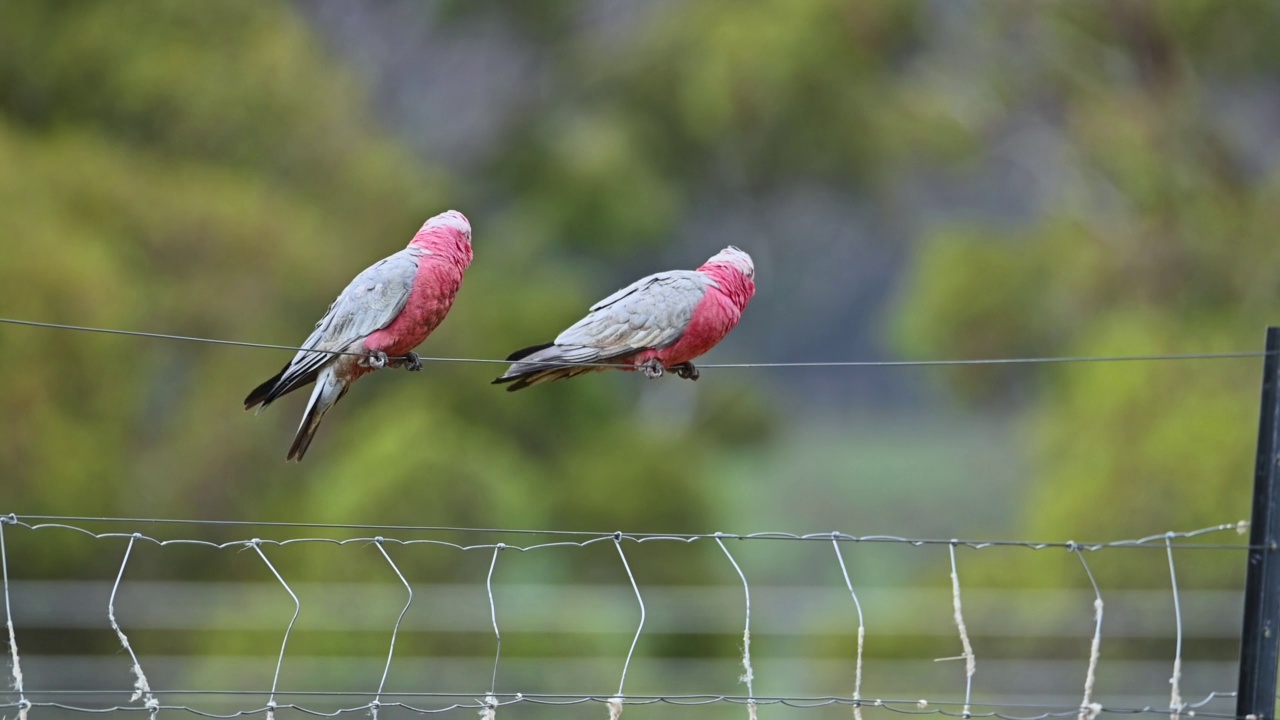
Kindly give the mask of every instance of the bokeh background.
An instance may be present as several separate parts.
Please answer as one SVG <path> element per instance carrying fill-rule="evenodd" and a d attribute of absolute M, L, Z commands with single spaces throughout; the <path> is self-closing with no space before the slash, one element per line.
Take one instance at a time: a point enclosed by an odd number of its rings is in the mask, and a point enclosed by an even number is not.
<path fill-rule="evenodd" d="M 1124 0 L 1059 3 L 953 0 L 578 0 L 12 1 L 0 5 L 0 316 L 280 344 L 298 343 L 352 274 L 403 245 L 426 216 L 454 206 L 473 220 L 475 259 L 451 316 L 420 351 L 431 356 L 494 358 L 554 335 L 595 300 L 641 274 L 699 263 L 728 243 L 755 256 L 759 290 L 742 323 L 707 362 L 779 362 L 1255 351 L 1280 307 L 1280 42 L 1280 6 L 1267 0 Z M 608 374 L 509 395 L 487 385 L 497 366 L 433 362 L 422 374 L 380 373 L 363 381 L 329 417 L 303 465 L 282 462 L 305 397 L 290 398 L 257 417 L 240 412 L 240 398 L 287 359 L 287 352 L 0 326 L 0 513 L 645 532 L 829 532 L 927 537 L 1112 540 L 1238 521 L 1248 516 L 1260 375 L 1259 359 L 947 368 L 710 369 L 697 384 Z M 115 609 L 156 689 L 267 689 L 292 603 L 253 553 L 142 545 L 133 552 Z M 505 629 L 499 690 L 613 694 L 638 616 L 630 586 L 611 546 L 501 556 L 495 578 Z M 958 553 L 978 663 L 975 698 L 1078 704 L 1092 623 L 1092 593 L 1076 557 L 1012 548 Z M 105 612 L 126 542 L 6 527 L 11 597 L 28 690 L 127 690 L 134 682 Z M 719 549 L 708 543 L 627 547 L 650 612 L 626 689 L 637 694 L 746 693 L 737 680 L 743 588 Z M 856 616 L 828 544 L 741 543 L 731 545 L 753 589 L 756 693 L 850 695 Z M 284 690 L 373 690 L 404 588 L 369 546 L 294 546 L 273 556 L 304 602 L 280 678 Z M 954 631 L 946 548 L 856 545 L 845 556 L 867 612 L 866 697 L 957 699 L 964 686 Z M 397 644 L 388 690 L 484 693 L 494 651 L 484 585 L 490 555 L 420 547 L 395 554 L 418 593 Z M 1108 604 L 1098 691 L 1104 704 L 1166 704 L 1175 642 L 1169 568 L 1163 551 L 1115 550 L 1090 557 Z M 1234 689 L 1243 553 L 1181 553 L 1184 696 Z M 156 538 L 287 538 L 316 530 L 141 526 Z M 628 716 L 736 718 L 742 707 L 628 709 Z M 265 695 L 165 699 L 219 711 L 262 706 Z M 501 711 L 526 717 L 602 717 L 597 705 L 546 711 L 524 706 Z M 770 710 L 770 717 L 838 717 L 849 709 Z M 363 704 L 363 698 L 306 698 L 312 707 Z M 440 539 L 486 543 L 494 537 L 456 533 Z"/>

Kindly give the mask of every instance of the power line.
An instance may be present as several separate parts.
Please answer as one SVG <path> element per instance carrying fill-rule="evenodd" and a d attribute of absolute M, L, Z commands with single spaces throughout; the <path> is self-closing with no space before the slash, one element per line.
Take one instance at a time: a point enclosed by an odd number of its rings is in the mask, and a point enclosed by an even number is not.
<path fill-rule="evenodd" d="M 920 360 L 824 361 L 798 362 L 721 363 L 697 364 L 700 369 L 883 367 L 921 367 L 946 366 L 1056 364 L 1102 362 L 1249 359 L 1268 356 L 1267 351 L 1240 351 L 1236 352 L 1044 357 Z M 250 342 L 171 334 L 82 326 L 0 317 L 0 323 L 30 327 L 146 338 L 298 352 L 303 351 L 334 355 L 369 357 L 367 353 L 327 350 L 286 345 Z M 510 364 L 509 360 L 497 359 L 449 357 L 418 357 L 422 362 L 489 364 Z M 617 367 L 614 363 L 584 363 L 564 362 L 554 364 L 562 366 Z"/>

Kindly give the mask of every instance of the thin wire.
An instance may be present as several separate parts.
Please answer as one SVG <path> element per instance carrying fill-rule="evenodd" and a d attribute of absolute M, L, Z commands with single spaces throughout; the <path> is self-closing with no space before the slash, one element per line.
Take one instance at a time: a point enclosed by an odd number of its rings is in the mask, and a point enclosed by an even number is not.
<path fill-rule="evenodd" d="M 744 588 L 745 610 L 745 617 L 743 638 L 742 664 L 744 672 L 740 679 L 746 686 L 748 691 L 748 697 L 754 696 L 754 670 L 751 662 L 750 649 L 751 635 L 750 631 L 751 617 L 751 611 L 750 588 L 744 572 L 723 542 L 722 538 L 716 537 L 716 543 L 723 552 L 740 578 Z M 749 720 L 755 720 L 756 716 L 755 705 L 751 703 L 748 707 Z"/>
<path fill-rule="evenodd" d="M 955 543 L 949 546 L 953 602 L 954 618 L 962 644 L 963 653 L 960 657 L 965 660 L 966 673 L 965 698 L 962 715 L 965 719 L 971 717 L 970 708 L 973 675 L 976 671 L 976 660 L 963 616 L 961 600 L 961 588 L 958 575 L 955 551 Z"/>
<path fill-rule="evenodd" d="M 1078 549 L 1073 548 L 1069 551 L 1075 554 L 1082 564 L 1095 595 L 1094 607 L 1095 611 L 1095 631 L 1091 641 L 1089 661 L 1087 668 L 1080 713 L 1077 720 L 1093 720 L 1096 716 L 1100 706 L 1091 701 L 1096 678 L 1096 671 L 1100 656 L 1100 647 L 1102 628 L 1104 605 L 1100 590 L 1093 573 L 1084 556 Z"/>
<path fill-rule="evenodd" d="M 704 693 L 670 694 L 628 694 L 622 698 L 630 703 L 659 698 L 674 700 L 690 700 L 694 698 L 716 698 L 727 702 L 756 700 L 765 701 L 790 700 L 837 700 L 851 706 L 857 703 L 848 696 L 734 696 L 730 694 Z M 190 696 L 225 697 L 268 696 L 268 689 L 174 689 L 171 691 L 154 691 L 165 696 Z M 134 692 L 118 688 L 102 689 L 56 688 L 45 691 L 27 691 L 38 696 L 113 696 Z M 476 696 L 473 692 L 407 691 L 390 691 L 383 693 L 385 697 L 468 698 Z M 359 691 L 275 691 L 278 697 L 367 697 L 370 693 Z M 977 703 L 981 707 L 1047 708 L 1046 710 L 1069 710 L 1074 713 L 1080 707 L 1073 705 L 1054 705 L 1042 702 L 993 702 Z M 554 698 L 579 697 L 605 699 L 600 694 L 580 693 L 538 693 L 509 692 L 496 694 L 503 698 Z M 876 707 L 884 705 L 917 705 L 921 701 L 901 698 L 866 698 L 858 702 L 865 707 Z M 1195 702 L 1187 702 L 1187 708 L 1201 708 L 1216 700 L 1228 700 L 1237 696 L 1235 691 L 1220 691 L 1211 693 Z M 928 700 L 929 705 L 952 706 L 965 705 L 962 700 Z M 1153 712 L 1168 712 L 1168 707 L 1149 706 Z"/>
<path fill-rule="evenodd" d="M 1019 716 L 995 711 L 967 714 L 942 708 L 962 704 L 957 701 L 936 701 L 931 708 L 919 709 L 918 701 L 896 700 L 869 700 L 858 702 L 845 697 L 823 696 L 796 697 L 776 696 L 751 698 L 740 696 L 712 695 L 636 695 L 607 698 L 592 695 L 542 694 L 517 694 L 502 694 L 505 699 L 500 705 L 528 704 L 554 706 L 579 705 L 589 703 L 647 705 L 662 703 L 677 706 L 703 706 L 721 703 L 745 705 L 749 703 L 780 705 L 804 709 L 833 706 L 875 707 L 906 715 L 937 715 L 950 717 L 997 718 L 1004 720 L 1043 720 L 1072 717 L 1079 709 L 1074 707 L 1005 703 L 988 703 L 981 706 L 989 708 L 1045 708 L 1045 713 Z M 158 709 L 181 711 L 212 718 L 234 718 L 281 709 L 290 709 L 315 716 L 330 717 L 371 710 L 371 704 L 325 712 L 294 704 L 276 705 L 218 714 L 178 705 L 162 706 Z M 1214 700 L 1235 697 L 1235 692 L 1216 692 L 1184 707 L 1197 709 L 1197 716 L 1227 720 L 1248 720 L 1244 715 L 1200 710 Z M 38 702 L 29 705 L 96 714 L 145 709 L 134 706 L 119 706 L 103 708 L 76 707 L 56 702 Z M 382 707 L 396 707 L 420 714 L 436 714 L 464 708 L 483 709 L 484 705 L 473 703 L 456 703 L 440 708 L 424 709 L 400 702 L 383 704 Z M 1147 706 L 1141 707 L 1102 707 L 1099 712 L 1119 714 L 1165 714 L 1170 709 Z M 470 695 L 461 693 L 393 693 L 398 696 L 428 698 L 462 698 Z M 184 691 L 180 694 L 263 695 L 268 693 L 244 691 Z M 359 693 L 327 692 L 281 692 L 282 695 L 337 696 L 355 695 Z M 99 694 L 80 691 L 52 691 L 44 694 Z M 22 707 L 21 703 L 0 704 L 0 708 Z"/>
<path fill-rule="evenodd" d="M 130 700 L 144 699 L 144 704 L 148 707 L 154 707 L 158 704 L 153 696 L 146 677 L 141 667 L 136 654 L 129 641 L 127 636 L 118 623 L 115 614 L 115 600 L 135 543 L 139 536 L 135 535 L 130 537 L 118 574 L 110 594 L 108 604 L 108 618 L 111 626 L 116 633 L 121 644 L 128 653 L 132 662 L 131 670 L 135 676 L 135 691 Z"/>
<path fill-rule="evenodd" d="M 496 640 L 495 656 L 489 696 L 494 697 L 496 692 L 496 682 L 501 651 L 502 641 L 496 616 L 496 603 L 494 595 L 492 582 L 498 554 L 506 546 L 500 543 L 495 546 L 486 581 L 486 586 L 491 614 L 491 620 Z"/>
<path fill-rule="evenodd" d="M 374 701 L 374 706 L 372 714 L 375 720 L 377 715 L 377 707 L 380 702 L 393 658 L 395 645 L 402 622 L 411 605 L 413 598 L 412 588 L 383 546 L 383 538 L 375 538 L 375 546 L 390 565 L 406 589 L 408 596 L 407 602 L 400 613 L 393 629 L 388 656 Z"/>
<path fill-rule="evenodd" d="M 898 704 L 918 707 L 919 699 L 902 699 L 868 698 L 858 701 L 846 696 L 808 695 L 783 695 L 761 696 L 729 695 L 710 693 L 687 693 L 683 694 L 627 694 L 619 697 L 631 704 L 658 699 L 677 700 L 712 699 L 717 701 L 746 703 L 751 700 L 767 701 L 790 700 L 796 701 L 835 700 L 850 706 L 861 703 L 865 707 L 879 707 Z M 267 689 L 180 689 L 155 691 L 156 695 L 226 697 L 266 696 L 272 693 Z M 62 689 L 28 691 L 31 695 L 50 696 L 105 696 L 128 694 L 131 690 L 117 688 L 107 689 Z M 603 695 L 583 693 L 540 693 L 506 692 L 496 694 L 499 698 L 528 699 L 586 698 L 600 702 L 607 700 Z M 275 694 L 282 697 L 365 697 L 368 692 L 347 690 L 278 690 Z M 990 701 L 975 704 L 985 708 L 1038 708 L 1068 711 L 1072 714 L 1079 710 L 1078 706 L 1043 703 Z M 387 691 L 383 696 L 410 698 L 474 698 L 474 692 L 418 691 Z M 1200 709 L 1214 700 L 1233 699 L 1238 695 L 1235 691 L 1215 691 L 1197 701 L 1185 703 L 1185 707 Z M 962 707 L 963 699 L 949 700 L 926 700 L 929 705 Z M 1158 713 L 1167 713 L 1171 708 L 1159 706 L 1143 706 L 1143 708 L 1127 708 L 1131 711 L 1146 709 Z M 1118 708 L 1108 708 L 1114 713 Z"/>
<path fill-rule="evenodd" d="M 1183 709 L 1183 704 L 1180 685 L 1182 669 L 1182 647 L 1183 631 L 1179 595 L 1179 590 L 1174 561 L 1173 548 L 1169 538 L 1166 538 L 1166 548 L 1171 581 L 1176 632 L 1175 655 L 1172 673 L 1170 680 L 1171 692 L 1170 707 L 1172 711 L 1170 716 L 1172 720 L 1177 720 Z"/>
<path fill-rule="evenodd" d="M 0 575 L 3 581 L 3 589 L 7 628 L 11 659 L 11 675 L 14 687 L 19 697 L 17 708 L 19 712 L 19 717 L 25 719 L 27 715 L 27 710 L 30 706 L 24 691 L 24 681 L 21 669 L 15 630 L 10 602 L 10 590 L 4 534 L 4 525 L 14 522 L 11 517 L 0 518 Z"/>
<path fill-rule="evenodd" d="M 203 717 L 227 720 L 265 712 L 269 715 L 276 709 L 286 709 L 318 717 L 336 717 L 346 714 L 362 713 L 372 709 L 369 705 L 338 709 L 332 712 L 325 712 L 297 705 L 288 704 L 270 708 L 246 709 L 227 714 L 212 713 L 185 706 L 161 706 L 161 710 L 186 712 Z M 723 698 L 686 700 L 667 698 L 648 698 L 627 704 L 646 705 L 661 703 L 678 706 L 703 706 L 721 702 L 744 704 L 736 699 Z M 51 702 L 33 703 L 33 705 L 73 712 L 100 714 L 141 710 L 146 708 L 123 706 L 104 708 L 86 708 Z M 405 703 L 388 703 L 383 707 L 395 707 L 421 715 L 432 715 L 446 713 L 461 709 L 476 709 L 482 707 L 472 703 L 456 703 L 444 707 L 428 709 L 416 707 Z M 850 704 L 847 699 L 825 699 L 812 702 L 798 701 L 783 698 L 760 704 L 773 704 L 802 709 Z M 1071 713 L 1049 712 L 1026 716 L 1011 715 L 999 712 L 989 712 L 968 716 L 984 718 L 999 718 L 1003 720 L 1046 720 L 1050 718 L 1069 718 Z M 506 704 L 524 703 L 559 707 L 607 701 L 592 697 L 577 697 L 563 700 L 521 699 Z M 884 707 L 896 713 L 911 715 L 937 715 L 949 717 L 965 717 L 959 713 L 938 709 L 914 710 Z M 1225 713 L 1200 712 L 1199 717 L 1235 720 L 1246 720 L 1248 718 Z M 1118 708 L 1105 710 L 1112 713 L 1135 714 L 1162 712 L 1151 709 Z M 0 708 L 17 707 L 12 703 Z"/>
<path fill-rule="evenodd" d="M 916 367 L 990 365 L 1057 364 L 1070 363 L 1239 359 L 1267 357 L 1268 351 L 1241 351 L 1239 352 L 1088 356 L 964 359 L 882 361 L 843 361 L 699 364 L 699 369 L 794 368 L 848 367 Z M 326 350 L 286 345 L 239 341 L 160 333 L 102 328 L 0 317 L 0 323 L 30 327 L 212 344 L 241 347 L 294 351 L 304 351 L 322 354 L 370 357 L 369 353 Z M 444 357 L 418 357 L 422 362 L 492 364 L 510 364 L 509 360 L 495 359 Z M 555 366 L 616 367 L 617 363 L 558 362 Z"/>
<path fill-rule="evenodd" d="M 698 364 L 698 369 L 781 368 L 862 367 L 923 367 L 946 366 L 990 365 L 1046 364 L 1151 361 L 1236 359 L 1266 357 L 1268 351 L 1242 351 L 1240 352 L 1168 354 L 1086 356 L 961 359 L 882 361 L 842 361 Z"/>
<path fill-rule="evenodd" d="M 113 329 L 63 324 L 8 318 L 0 318 L 0 323 L 32 327 L 135 337 L 191 342 L 264 349 L 285 350 L 297 352 L 303 350 L 323 354 L 367 357 L 368 353 L 360 353 L 304 348 L 293 346 L 247 342 L 150 332 Z"/>
<path fill-rule="evenodd" d="M 520 551 L 557 546 L 580 546 L 617 539 L 638 542 L 662 541 L 691 542 L 718 538 L 738 540 L 765 540 L 908 544 L 913 546 L 950 545 L 981 549 L 996 547 L 1021 547 L 1034 550 L 1057 548 L 1091 551 L 1120 547 L 1162 549 L 1170 538 L 1189 539 L 1216 532 L 1237 531 L 1248 524 L 1244 522 L 1226 523 L 1189 531 L 1163 533 L 1132 539 L 1086 543 L 1067 541 L 968 540 L 925 538 L 911 538 L 884 535 L 864 536 L 827 532 L 804 534 L 768 531 L 745 534 L 723 533 L 637 533 L 427 526 L 306 523 L 212 520 L 31 515 L 11 514 L 0 516 L 5 522 L 33 530 L 58 528 L 80 532 L 95 538 L 129 538 L 132 533 L 96 533 L 63 522 L 139 523 L 214 526 L 299 528 L 346 530 L 385 530 L 571 537 L 587 538 L 578 542 L 569 541 L 523 546 L 505 544 L 504 548 Z M 1266 548 L 1244 544 L 1214 543 L 1180 543 L 1173 546 L 1177 550 L 1249 550 Z M 306 542 L 324 542 L 340 544 L 375 542 L 375 537 L 339 539 L 327 538 L 297 538 L 286 540 L 258 540 L 267 544 L 282 545 Z M 143 535 L 142 539 L 161 545 L 190 544 L 217 548 L 246 545 L 247 540 L 236 540 L 224 543 L 196 540 L 161 540 Z M 462 545 L 438 540 L 405 540 L 386 538 L 387 542 L 403 544 L 432 544 L 463 549 L 494 549 L 495 544 Z M 55 522 L 30 524 L 20 519 Z"/>
<path fill-rule="evenodd" d="M 275 694 L 283 661 L 289 638 L 300 612 L 300 601 L 287 583 L 268 559 L 261 548 L 262 541 L 254 538 L 249 544 L 257 553 L 273 574 L 286 590 L 295 603 L 295 611 L 286 629 L 273 679 L 271 695 L 268 701 L 267 719 L 271 720 L 275 715 L 272 711 L 275 707 Z"/>
<path fill-rule="evenodd" d="M 862 607 L 852 584 L 845 561 L 836 538 L 833 535 L 832 544 L 845 582 L 854 602 L 858 619 L 857 643 L 855 669 L 854 700 L 861 700 L 861 687 L 863 671 L 863 660 L 865 633 L 865 626 Z M 854 706 L 855 720 L 862 720 L 859 706 Z"/>
<path fill-rule="evenodd" d="M 624 665 L 617 695 L 618 697 L 622 696 L 627 673 L 645 623 L 646 615 L 645 607 L 641 593 L 621 545 L 621 533 L 614 535 L 615 546 L 632 586 L 640 608 L 640 620 Z"/>

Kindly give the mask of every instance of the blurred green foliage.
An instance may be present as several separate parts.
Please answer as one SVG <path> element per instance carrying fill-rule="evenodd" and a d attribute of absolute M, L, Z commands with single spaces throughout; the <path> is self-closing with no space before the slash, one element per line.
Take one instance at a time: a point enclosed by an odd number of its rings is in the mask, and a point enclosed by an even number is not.
<path fill-rule="evenodd" d="M 0 206 L 0 230 L 7 238 L 0 270 L 0 304 L 11 317 L 286 344 L 299 341 L 345 282 L 367 264 L 402 247 L 425 217 L 451 206 L 473 213 L 476 259 L 453 314 L 423 349 L 427 355 L 498 356 L 536 339 L 529 328 L 561 324 L 612 287 L 588 277 L 566 282 L 561 268 L 533 265 L 524 253 L 503 254 L 537 234 L 543 247 L 560 243 L 563 227 L 528 222 L 526 230 L 475 213 L 447 171 L 417 162 L 371 119 L 360 91 L 318 43 L 304 20 L 287 3 L 251 1 L 209 5 L 167 0 L 117 5 L 108 2 L 6 3 L 0 8 Z M 633 377 L 603 378 L 511 396 L 487 385 L 497 366 L 433 364 L 419 376 L 387 373 L 362 381 L 322 430 L 314 455 L 297 468 L 281 461 L 303 396 L 254 417 L 238 410 L 243 394 L 287 359 L 285 353 L 8 327 L 0 335 L 1 409 L 17 421 L 0 442 L 7 510 L 31 513 L 398 523 L 426 525 L 671 530 L 706 529 L 708 498 L 698 477 L 719 447 L 760 439 L 761 409 L 705 396 L 687 429 L 675 431 L 635 416 Z M 557 188 L 606 184 L 594 164 L 612 161 L 605 156 L 557 164 L 566 174 Z M 582 233 L 607 234 L 607 219 L 535 194 L 536 203 L 583 219 Z M 22 569 L 23 574 L 68 574 L 78 555 L 50 553 L 48 567 Z"/>
<path fill-rule="evenodd" d="M 665 243 L 696 209 L 732 200 L 757 211 L 789 187 L 872 201 L 897 228 L 920 228 L 889 334 L 908 356 L 941 358 L 1222 351 L 1257 347 L 1280 302 L 1278 177 L 1220 126 L 1224 89 L 1255 89 L 1280 71 L 1280 9 L 1267 0 L 923 3 L 898 0 L 706 0 L 648 14 L 610 48 L 574 31 L 575 2 L 455 2 L 421 6 L 444 23 L 497 13 L 553 58 L 545 91 L 529 111 L 508 119 L 484 166 L 467 178 L 417 158 L 377 122 L 359 85 L 326 50 L 294 6 L 281 0 L 49 1 L 0 3 L 0 307 L 6 316 L 274 343 L 298 342 L 353 273 L 400 247 L 427 215 L 455 206 L 473 219 L 476 257 L 452 315 L 422 349 L 425 355 L 495 357 L 555 333 L 615 282 L 592 258 L 638 256 Z M 363 381 L 326 423 L 304 465 L 282 463 L 303 397 L 289 399 L 257 418 L 239 412 L 241 397 L 285 361 L 287 353 L 5 327 L 0 336 L 0 410 L 12 421 L 0 438 L 6 512 L 599 530 L 706 531 L 725 519 L 712 513 L 726 487 L 741 507 L 750 463 L 771 510 L 850 523 L 918 517 L 941 504 L 961 519 L 1016 514 L 1019 537 L 1090 540 L 1201 526 L 1246 516 L 1257 407 L 1257 364 L 1238 361 L 957 369 L 946 384 L 979 411 L 1012 409 L 1027 421 L 1002 441 L 1030 447 L 1034 471 L 1018 501 L 926 485 L 952 479 L 927 470 L 964 451 L 922 437 L 921 423 L 891 426 L 900 442 L 790 417 L 731 375 L 680 388 L 691 404 L 678 422 L 646 410 L 636 377 L 604 375 L 511 396 L 487 385 L 497 367 L 432 363 L 423 374 L 379 373 Z M 1011 152 L 1001 142 L 1028 117 L 1052 127 L 1064 147 L 1018 169 L 1045 181 L 1029 220 L 959 212 L 933 223 L 901 187 L 923 173 L 963 186 L 967 173 Z M 1075 563 L 1036 556 L 1023 562 L 965 561 L 966 583 L 1082 585 Z M 84 543 L 52 535 L 14 571 L 21 577 L 86 577 L 114 565 Z M 865 491 L 855 477 L 823 477 L 839 491 L 792 491 L 793 474 L 822 475 L 832 449 L 884 467 L 901 484 Z M 621 582 L 615 556 L 600 551 L 588 562 L 542 561 L 528 577 Z M 474 555 L 413 553 L 401 563 L 414 578 L 476 579 Z M 1103 584 L 1166 584 L 1168 567 L 1159 562 L 1098 567 Z M 257 564 L 216 559 L 184 565 L 185 578 L 268 579 Z M 637 561 L 642 583 L 706 581 L 696 566 Z M 330 578 L 327 548 L 287 553 L 291 579 Z M 766 463 L 782 421 L 804 439 L 785 468 Z M 782 257 L 805 243 L 787 217 L 768 252 Z M 1199 562 L 1198 577 L 1234 583 L 1239 565 Z M 343 579 L 391 581 L 384 566 L 368 562 Z M 907 576 L 899 559 L 872 567 L 878 577 Z M 997 440 L 946 437 L 984 454 Z M 130 569 L 144 575 L 159 553 L 141 553 Z M 959 12 L 962 32 L 938 30 Z M 237 651 L 245 638 L 210 640 Z M 711 641 L 694 637 L 672 655 Z"/>
<path fill-rule="evenodd" d="M 1264 326 L 1278 319 L 1280 250 L 1273 233 L 1280 221 L 1280 176 L 1258 171 L 1251 148 L 1234 146 L 1224 124 L 1227 88 L 1262 93 L 1280 69 L 1280 53 L 1270 38 L 1280 25 L 1280 11 L 1274 3 L 1096 2 L 1039 7 L 1033 16 L 1008 4 L 988 16 L 1005 34 L 1023 33 L 1053 48 L 1015 67 L 995 69 L 992 84 L 1023 92 L 1057 109 L 1071 174 L 1047 200 L 1040 218 L 1020 226 L 971 223 L 941 227 L 920 242 L 895 329 L 902 347 L 912 355 L 977 357 L 1215 352 L 1260 348 Z M 1257 361 L 1186 362 L 1060 366 L 1015 371 L 963 368 L 950 375 L 950 385 L 969 400 L 983 402 L 1031 392 L 1027 436 L 1036 470 L 1020 524 L 1022 536 L 1108 538 L 1141 529 L 1190 529 L 1248 516 L 1259 386 Z M 1133 584 L 1167 584 L 1167 569 L 1153 561 L 1145 572 L 1127 568 L 1111 579 Z M 1029 563 L 1011 575 L 1007 567 L 990 573 L 997 582 L 1035 582 L 1045 565 Z M 1203 568 L 1220 582 L 1235 582 L 1241 570 L 1234 562 Z M 1010 94 L 1007 113 L 1021 112 L 1024 98 Z"/>

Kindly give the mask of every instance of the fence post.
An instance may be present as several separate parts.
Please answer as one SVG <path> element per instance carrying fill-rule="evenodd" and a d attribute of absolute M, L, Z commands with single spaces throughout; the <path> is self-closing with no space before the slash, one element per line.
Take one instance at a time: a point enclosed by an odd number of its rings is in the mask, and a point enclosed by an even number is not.
<path fill-rule="evenodd" d="M 1273 720 L 1276 701 L 1278 658 L 1280 654 L 1280 386 L 1280 328 L 1268 327 L 1262 387 L 1262 395 L 1250 534 L 1251 549 L 1248 556 L 1236 715 L 1261 720 Z"/>

